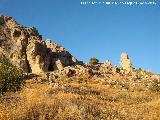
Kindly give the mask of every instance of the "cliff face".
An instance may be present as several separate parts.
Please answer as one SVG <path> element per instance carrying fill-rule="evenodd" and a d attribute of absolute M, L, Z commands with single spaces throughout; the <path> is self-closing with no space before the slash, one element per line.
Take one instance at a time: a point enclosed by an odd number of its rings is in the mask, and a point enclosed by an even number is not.
<path fill-rule="evenodd" d="M 19 25 L 12 17 L 4 16 L 0 16 L 0 54 L 4 54 L 5 55 L 9 58 L 11 62 L 24 70 L 24 72 L 28 73 L 30 72 L 38 74 L 42 72 L 46 72 L 50 71 L 59 70 L 66 66 L 74 65 L 78 62 L 76 58 L 74 57 L 67 51 L 61 46 L 55 43 L 53 43 L 49 40 L 43 41 L 41 36 L 36 29 L 37 28 L 32 27 L 30 28 Z"/>

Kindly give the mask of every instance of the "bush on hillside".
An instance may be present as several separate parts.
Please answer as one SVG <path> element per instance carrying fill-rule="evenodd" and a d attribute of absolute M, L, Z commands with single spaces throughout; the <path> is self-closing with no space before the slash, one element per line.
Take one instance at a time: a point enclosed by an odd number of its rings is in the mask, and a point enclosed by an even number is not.
<path fill-rule="evenodd" d="M 6 92 L 8 91 L 12 91 L 14 92 L 20 89 L 22 84 L 23 84 L 23 74 L 22 70 L 11 64 L 7 58 L 3 56 L 0 56 L 0 93 Z"/>
<path fill-rule="evenodd" d="M 159 79 L 155 79 L 154 81 L 153 79 L 152 85 L 151 83 L 150 89 L 155 92 L 160 92 L 160 80 Z"/>
<path fill-rule="evenodd" d="M 89 63 L 87 64 L 92 65 L 96 65 L 100 62 L 99 61 L 98 59 L 93 57 L 94 58 L 90 58 L 89 61 Z"/>

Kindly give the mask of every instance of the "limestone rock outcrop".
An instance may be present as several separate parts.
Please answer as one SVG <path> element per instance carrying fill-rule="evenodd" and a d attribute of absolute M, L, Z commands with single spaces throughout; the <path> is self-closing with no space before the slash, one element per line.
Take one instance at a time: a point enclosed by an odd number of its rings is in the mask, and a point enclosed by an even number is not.
<path fill-rule="evenodd" d="M 125 72 L 131 72 L 133 68 L 132 69 L 132 64 L 130 59 L 129 58 L 128 54 L 127 53 L 123 53 L 121 54 L 120 67 L 123 69 L 127 71 Z"/>
<path fill-rule="evenodd" d="M 37 29 L 33 27 L 28 28 L 21 25 L 16 22 L 12 17 L 4 16 L 1 15 L 0 18 L 0 54 L 3 54 L 8 57 L 11 62 L 15 65 L 23 69 L 24 72 L 29 73 L 34 73 L 39 74 L 39 73 L 63 69 L 63 67 L 73 65 L 78 63 L 77 59 L 74 57 L 67 51 L 61 46 L 55 43 L 52 43 L 51 40 L 42 40 L 42 36 L 38 33 Z"/>
<path fill-rule="evenodd" d="M 92 76 L 92 69 L 89 67 L 85 65 L 76 65 L 74 66 L 69 66 L 65 67 L 61 70 L 57 70 L 53 72 L 50 73 L 50 74 L 52 77 L 52 79 L 55 79 L 68 76 L 68 77 L 75 76 L 85 75 Z"/>
<path fill-rule="evenodd" d="M 55 43 L 48 39 L 46 40 L 42 40 L 42 36 L 38 33 L 38 30 L 34 27 L 25 27 L 17 23 L 12 17 L 4 16 L 0 15 L 0 55 L 5 55 L 11 62 L 12 63 L 20 68 L 26 73 L 41 74 L 41 73 L 45 75 L 47 73 L 51 74 L 55 79 L 62 76 L 86 75 L 91 76 L 99 76 L 106 77 L 119 74 L 120 75 L 128 74 L 128 73 L 135 78 L 147 78 L 151 76 L 152 74 L 143 70 L 137 69 L 132 68 L 132 64 L 131 61 L 128 56 L 127 53 L 122 53 L 120 63 L 120 68 L 113 66 L 108 60 L 103 63 L 99 63 L 95 65 L 91 66 L 83 63 L 84 62 L 79 61 L 73 56 L 63 47 Z"/>
<path fill-rule="evenodd" d="M 82 64 L 84 65 L 77 65 L 64 67 L 63 69 L 54 71 L 55 72 L 51 72 L 50 75 L 53 76 L 51 77 L 55 79 L 60 78 L 66 76 L 77 76 L 86 75 L 91 77 L 92 76 L 98 76 L 105 77 L 109 75 L 117 74 L 120 72 L 118 72 L 116 67 L 114 66 L 107 60 L 106 62 L 97 64 L 98 65 L 93 65 L 93 66 Z"/>

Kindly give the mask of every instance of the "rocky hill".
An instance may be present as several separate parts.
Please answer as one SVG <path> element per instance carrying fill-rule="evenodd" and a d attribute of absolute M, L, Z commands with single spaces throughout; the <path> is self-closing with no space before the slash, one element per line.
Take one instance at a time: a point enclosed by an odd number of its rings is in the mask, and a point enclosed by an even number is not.
<path fill-rule="evenodd" d="M 28 28 L 21 25 L 16 22 L 12 17 L 4 16 L 0 16 L 0 53 L 3 54 L 8 57 L 13 64 L 16 65 L 24 70 L 24 72 L 29 73 L 34 73 L 38 74 L 42 72 L 46 72 L 50 71 L 59 70 L 66 66 L 70 66 L 78 63 L 78 62 L 75 57 L 74 57 L 67 51 L 61 46 L 55 43 L 52 43 L 51 40 L 42 40 L 42 36 L 38 33 L 37 29 L 33 27 Z"/>
<path fill-rule="evenodd" d="M 20 73 L 24 82 L 20 87 L 19 91 L 6 91 L 2 94 L 0 94 L 0 120 L 159 120 L 160 116 L 160 75 L 157 75 L 149 71 L 144 70 L 140 68 L 134 68 L 130 59 L 127 53 L 122 53 L 121 55 L 119 67 L 112 65 L 108 59 L 103 63 L 89 64 L 85 64 L 79 61 L 61 46 L 49 40 L 43 40 L 42 37 L 34 27 L 30 28 L 19 25 L 12 17 L 4 16 L 0 16 L 0 57 L 5 55 L 14 66 L 5 67 L 8 65 L 2 65 L 1 70 L 0 89 L 15 87 L 12 83 L 19 85 L 18 77 L 15 77 L 16 69 L 12 69 L 12 75 L 10 68 L 17 66 L 24 71 Z M 24 73 L 27 73 L 24 79 Z M 4 73 L 4 67 L 6 71 Z M 14 79 L 7 79 L 12 78 Z"/>
<path fill-rule="evenodd" d="M 140 76 L 145 78 L 150 77 L 152 77 L 152 73 L 141 69 L 137 74 L 138 69 L 133 68 L 132 65 L 131 61 L 129 58 L 127 53 L 122 53 L 120 61 L 120 67 L 116 67 L 113 65 L 107 60 L 107 61 L 103 63 L 99 63 L 91 66 L 79 61 L 67 51 L 66 52 L 65 48 L 55 43 L 54 43 L 50 40 L 43 40 L 41 35 L 39 34 L 37 29 L 33 27 L 25 27 L 19 24 L 11 17 L 1 15 L 0 18 L 0 54 L 7 56 L 11 62 L 12 63 L 20 68 L 26 73 L 42 74 L 41 73 L 45 74 L 49 72 L 53 79 L 64 76 L 82 75 L 97 76 L 105 77 L 106 76 L 120 74 L 131 74 L 133 78 L 137 78 Z"/>

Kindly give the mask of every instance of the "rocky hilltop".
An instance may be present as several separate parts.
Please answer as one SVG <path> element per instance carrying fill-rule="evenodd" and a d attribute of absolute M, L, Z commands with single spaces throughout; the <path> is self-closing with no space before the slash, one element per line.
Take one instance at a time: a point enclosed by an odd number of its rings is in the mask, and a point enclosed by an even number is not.
<path fill-rule="evenodd" d="M 52 80 L 63 76 L 83 75 L 96 76 L 100 76 L 104 77 L 112 75 L 123 74 L 129 74 L 134 78 L 139 78 L 140 76 L 144 78 L 151 77 L 153 73 L 140 69 L 136 69 L 132 67 L 132 64 L 130 59 L 129 58 L 127 53 L 122 53 L 120 61 L 120 67 L 115 67 L 115 66 L 111 64 L 109 60 L 103 63 L 99 63 L 91 66 L 79 61 L 67 51 L 66 52 L 65 48 L 55 43 L 54 43 L 50 40 L 43 40 L 41 35 L 39 34 L 37 29 L 33 27 L 25 27 L 19 24 L 11 17 L 1 15 L 0 18 L 0 54 L 4 55 L 9 58 L 10 62 L 19 67 L 26 73 L 30 73 L 39 74 L 43 73 L 51 74 L 48 76 L 52 76 Z"/>
<path fill-rule="evenodd" d="M 17 23 L 12 17 L 4 16 L 0 15 L 0 53 L 8 57 L 11 62 L 24 70 L 24 72 L 29 73 L 35 73 L 37 74 L 50 71 L 59 70 L 66 66 L 71 66 L 78 63 L 77 59 L 74 57 L 67 51 L 61 46 L 55 43 L 52 43 L 51 40 L 42 40 L 42 38 L 39 34 L 36 28 L 32 27 L 25 27 Z"/>
<path fill-rule="evenodd" d="M 61 46 L 49 40 L 43 40 L 41 35 L 38 32 L 36 28 L 32 27 L 31 28 L 25 27 L 17 23 L 12 17 L 4 16 L 0 16 L 0 59 L 0 78 L 0 120 L 160 120 L 160 75 L 156 75 L 149 71 L 144 70 L 140 68 L 135 68 L 132 66 L 132 62 L 127 53 L 122 53 L 119 61 L 120 65 L 119 66 L 115 66 L 108 60 L 101 64 L 96 58 L 91 58 L 88 64 L 79 61 Z M 3 58 L 3 56 L 7 57 L 8 59 L 13 65 L 9 64 Z M 17 69 L 17 67 L 21 68 L 23 70 Z"/>

